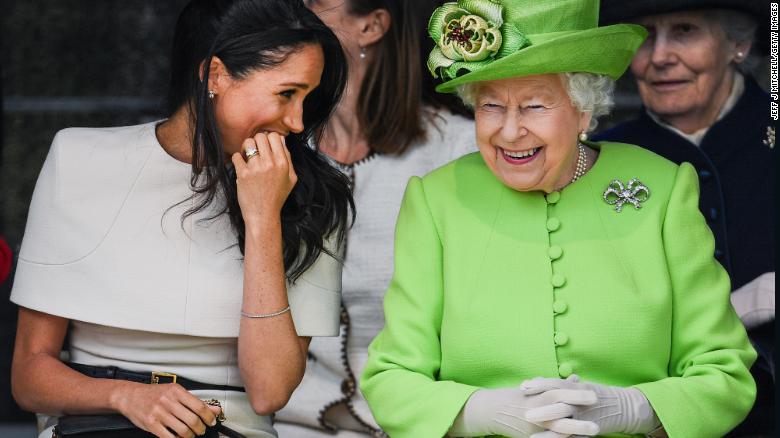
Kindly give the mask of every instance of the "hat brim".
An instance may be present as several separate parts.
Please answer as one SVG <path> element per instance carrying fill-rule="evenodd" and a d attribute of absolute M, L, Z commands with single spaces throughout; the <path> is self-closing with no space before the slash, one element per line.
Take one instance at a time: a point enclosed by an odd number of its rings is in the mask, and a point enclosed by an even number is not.
<path fill-rule="evenodd" d="M 641 26 L 629 24 L 618 24 L 579 31 L 570 31 L 553 34 L 528 35 L 531 45 L 503 58 L 494 61 L 479 70 L 473 71 L 438 85 L 436 91 L 444 93 L 454 92 L 458 86 L 468 83 L 487 81 L 542 74 L 570 72 L 585 72 L 606 75 L 616 80 L 624 73 L 638 48 L 647 36 L 647 31 Z"/>
<path fill-rule="evenodd" d="M 629 2 L 622 0 L 610 1 L 602 0 L 600 10 L 600 24 L 614 24 L 633 20 L 639 17 L 683 11 L 695 11 L 717 9 L 729 9 L 743 12 L 753 16 L 760 25 L 768 21 L 769 15 L 768 3 L 756 0 L 636 0 Z"/>
<path fill-rule="evenodd" d="M 699 12 L 709 10 L 723 9 L 737 11 L 747 14 L 753 18 L 758 26 L 753 48 L 757 49 L 758 53 L 765 56 L 770 54 L 770 10 L 767 2 L 755 0 L 636 0 L 629 2 L 622 0 L 609 1 L 601 0 L 599 22 L 605 24 L 614 24 L 635 21 L 642 17 L 681 12 Z"/>

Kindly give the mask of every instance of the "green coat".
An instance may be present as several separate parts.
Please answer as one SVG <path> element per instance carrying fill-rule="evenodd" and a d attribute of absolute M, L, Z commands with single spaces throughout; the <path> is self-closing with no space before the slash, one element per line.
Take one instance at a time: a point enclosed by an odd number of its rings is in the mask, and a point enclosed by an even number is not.
<path fill-rule="evenodd" d="M 617 386 L 635 386 L 647 396 L 670 437 L 720 437 L 742 420 L 755 400 L 755 386 L 748 369 L 756 356 L 729 301 L 730 284 L 726 273 L 713 257 L 714 239 L 698 208 L 698 177 L 690 164 L 677 165 L 639 147 L 615 143 L 591 144 L 602 151 L 595 165 L 586 175 L 557 194 L 515 191 L 502 184 L 487 168 L 479 154 L 470 154 L 423 177 L 409 180 L 396 228 L 395 273 L 384 300 L 386 325 L 369 347 L 369 360 L 360 385 L 379 424 L 394 438 L 443 437 L 472 392 L 476 389 L 513 386 L 535 376 L 564 377 L 576 372 L 582 380 Z M 601 197 L 613 178 L 626 182 L 636 177 L 652 191 L 640 210 L 627 203 L 620 214 Z"/>

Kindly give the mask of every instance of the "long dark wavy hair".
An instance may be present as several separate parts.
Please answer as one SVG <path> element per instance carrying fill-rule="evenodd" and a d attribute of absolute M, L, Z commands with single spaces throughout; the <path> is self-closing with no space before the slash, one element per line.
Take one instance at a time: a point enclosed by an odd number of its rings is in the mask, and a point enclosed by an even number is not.
<path fill-rule="evenodd" d="M 324 246 L 325 239 L 334 234 L 342 242 L 354 205 L 347 178 L 327 162 L 310 144 L 317 144 L 323 127 L 341 96 L 346 82 L 347 66 L 343 51 L 335 35 L 298 0 L 192 0 L 183 10 L 177 22 L 173 43 L 171 77 L 168 99 L 169 116 L 187 105 L 194 129 L 192 133 L 192 170 L 191 183 L 195 204 L 183 214 L 182 220 L 213 205 L 219 206 L 211 219 L 227 213 L 237 237 L 239 247 L 243 255 L 245 236 L 244 223 L 237 197 L 235 168 L 226 161 L 221 137 L 217 127 L 212 101 L 208 97 L 208 66 L 215 55 L 221 60 L 232 77 L 239 80 L 254 72 L 280 65 L 291 54 L 304 45 L 315 44 L 322 48 L 325 61 L 320 85 L 308 95 L 303 104 L 303 132 L 286 136 L 286 141 L 298 179 L 281 212 L 284 266 L 288 280 L 295 281 L 324 252 L 331 254 Z"/>

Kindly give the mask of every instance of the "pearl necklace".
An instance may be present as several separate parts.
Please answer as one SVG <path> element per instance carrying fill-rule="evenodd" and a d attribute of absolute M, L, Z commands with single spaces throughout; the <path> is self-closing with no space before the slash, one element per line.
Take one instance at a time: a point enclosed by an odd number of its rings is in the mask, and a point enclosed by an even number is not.
<path fill-rule="evenodd" d="M 576 181 L 585 174 L 587 163 L 587 157 L 584 145 L 580 142 L 577 143 L 578 152 L 578 156 L 575 171 L 572 179 L 570 184 Z"/>

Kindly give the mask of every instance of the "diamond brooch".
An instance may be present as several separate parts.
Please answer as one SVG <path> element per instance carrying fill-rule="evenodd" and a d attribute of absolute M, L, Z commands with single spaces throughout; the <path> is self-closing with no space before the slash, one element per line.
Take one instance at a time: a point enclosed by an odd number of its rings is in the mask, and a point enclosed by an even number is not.
<path fill-rule="evenodd" d="M 632 178 L 625 186 L 620 180 L 616 179 L 611 182 L 603 194 L 603 199 L 610 205 L 615 205 L 616 212 L 621 212 L 624 204 L 628 203 L 634 206 L 635 209 L 641 209 L 641 203 L 646 201 L 650 195 L 650 190 L 636 178 Z"/>

